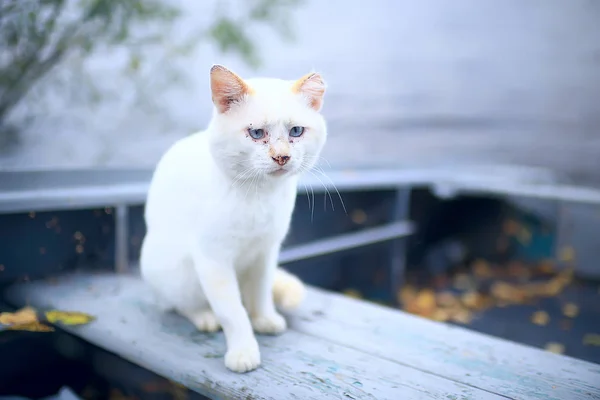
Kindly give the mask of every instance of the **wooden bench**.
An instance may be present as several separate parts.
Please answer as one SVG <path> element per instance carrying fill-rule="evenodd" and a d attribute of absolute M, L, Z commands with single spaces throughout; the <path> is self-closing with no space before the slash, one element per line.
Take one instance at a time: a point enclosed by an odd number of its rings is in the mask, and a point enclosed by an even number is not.
<path fill-rule="evenodd" d="M 51 282 L 40 281 L 13 285 L 6 293 L 7 300 L 15 306 L 31 305 L 43 309 L 53 308 L 86 312 L 98 318 L 89 325 L 67 328 L 71 333 L 212 399 L 417 399 L 534 399 L 555 400 L 600 399 L 600 366 L 480 334 L 465 329 L 427 320 L 399 311 L 310 287 L 304 306 L 288 317 L 291 329 L 281 336 L 260 336 L 263 364 L 257 371 L 239 375 L 226 370 L 222 359 L 225 349 L 223 334 L 201 334 L 187 321 L 174 314 L 160 314 L 154 306 L 151 293 L 135 273 L 125 274 L 106 273 L 66 275 Z"/>
<path fill-rule="evenodd" d="M 205 396 L 216 399 L 442 399 L 600 399 L 600 366 L 473 332 L 467 329 L 427 320 L 399 311 L 310 287 L 306 302 L 299 310 L 288 316 L 291 330 L 279 337 L 259 337 L 264 364 L 258 370 L 242 375 L 226 371 L 222 359 L 226 346 L 221 334 L 203 334 L 177 315 L 159 313 L 153 305 L 151 294 L 129 266 L 128 241 L 129 207 L 143 204 L 151 171 L 93 171 L 0 173 L 3 189 L 0 195 L 0 214 L 37 212 L 45 210 L 75 210 L 114 206 L 114 264 L 118 273 L 68 275 L 52 282 L 38 281 L 13 285 L 4 295 L 12 305 L 80 311 L 92 314 L 98 318 L 90 325 L 65 329 L 82 338 L 160 375 L 180 383 Z M 405 219 L 407 206 L 403 202 L 402 188 L 417 185 L 440 187 L 442 192 L 513 194 L 564 201 L 600 204 L 600 191 L 561 185 L 533 177 L 524 181 L 506 175 L 476 176 L 454 171 L 355 171 L 336 171 L 329 175 L 339 190 L 397 190 L 398 203 L 394 221 L 385 225 L 285 248 L 280 261 L 284 263 L 377 242 L 401 238 L 411 233 L 413 228 Z M 33 254 L 20 255 L 13 260 L 29 257 L 24 265 L 10 265 L 2 276 L 40 275 Z M 320 183 L 308 180 L 301 183 L 322 192 Z"/>

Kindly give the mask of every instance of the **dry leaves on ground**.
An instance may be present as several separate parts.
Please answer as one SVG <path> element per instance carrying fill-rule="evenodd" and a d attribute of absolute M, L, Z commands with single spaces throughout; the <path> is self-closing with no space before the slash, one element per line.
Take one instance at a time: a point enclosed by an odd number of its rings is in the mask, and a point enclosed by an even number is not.
<path fill-rule="evenodd" d="M 0 313 L 0 330 L 13 330 L 39 332 L 46 332 L 55 330 L 50 324 L 60 324 L 69 326 L 82 325 L 92 322 L 95 318 L 93 316 L 79 312 L 52 310 L 43 312 L 38 311 L 31 307 L 25 307 L 15 312 L 6 312 Z"/>
<path fill-rule="evenodd" d="M 409 284 L 405 285 L 398 294 L 398 299 L 405 311 L 431 319 L 439 321 L 452 321 L 465 324 L 471 321 L 474 313 L 494 307 L 504 307 L 510 305 L 533 304 L 537 299 L 558 296 L 573 280 L 573 270 L 569 268 L 557 272 L 552 264 L 546 261 L 535 267 L 530 267 L 522 263 L 514 262 L 504 266 L 492 266 L 484 260 L 477 260 L 470 266 L 471 273 L 459 272 L 452 277 L 452 286 L 454 290 L 437 293 L 432 289 L 435 285 L 418 288 Z M 549 317 L 547 313 L 540 311 L 532 315 L 531 320 L 534 324 L 543 326 L 549 323 Z M 563 306 L 563 313 L 566 317 L 573 318 L 580 312 L 576 304 L 568 303 Z M 535 274 L 536 280 L 532 279 Z"/>

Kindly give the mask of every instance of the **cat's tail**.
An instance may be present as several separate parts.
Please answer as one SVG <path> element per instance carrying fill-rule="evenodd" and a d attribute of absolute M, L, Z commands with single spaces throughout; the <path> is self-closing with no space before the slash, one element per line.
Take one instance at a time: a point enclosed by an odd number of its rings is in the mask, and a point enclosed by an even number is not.
<path fill-rule="evenodd" d="M 306 289 L 304 284 L 298 277 L 279 267 L 276 272 L 273 289 L 274 301 L 278 307 L 285 311 L 289 311 L 297 308 L 304 299 L 306 293 Z"/>

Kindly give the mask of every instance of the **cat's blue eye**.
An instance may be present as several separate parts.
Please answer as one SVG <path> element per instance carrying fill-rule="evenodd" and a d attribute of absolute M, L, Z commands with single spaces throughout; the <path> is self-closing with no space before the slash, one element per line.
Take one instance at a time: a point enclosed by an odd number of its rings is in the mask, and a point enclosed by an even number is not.
<path fill-rule="evenodd" d="M 256 129 L 248 128 L 248 134 L 254 139 L 260 139 L 264 137 L 265 135 L 265 133 L 263 129 Z"/>
<path fill-rule="evenodd" d="M 301 137 L 304 132 L 305 127 L 295 126 L 290 129 L 289 134 L 292 137 Z"/>

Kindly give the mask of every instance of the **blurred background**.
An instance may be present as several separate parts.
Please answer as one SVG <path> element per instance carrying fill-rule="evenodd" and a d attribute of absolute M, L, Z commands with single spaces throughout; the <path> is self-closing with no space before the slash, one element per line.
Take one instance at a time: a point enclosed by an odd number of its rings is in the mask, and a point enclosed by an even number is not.
<path fill-rule="evenodd" d="M 328 84 L 323 112 L 330 126 L 322 170 L 331 177 L 347 176 L 340 197 L 320 192 L 313 212 L 300 194 L 289 242 L 290 246 L 332 235 L 359 231 L 398 219 L 412 220 L 418 230 L 409 237 L 346 253 L 290 263 L 289 268 L 310 283 L 437 320 L 594 362 L 600 362 L 600 71 L 600 2 L 593 0 L 421 0 L 321 1 L 311 0 L 0 0 L 0 194 L 54 187 L 85 185 L 85 181 L 148 180 L 157 159 L 177 139 L 203 129 L 210 119 L 209 69 L 214 63 L 224 64 L 245 78 L 263 76 L 295 79 L 314 69 L 322 73 Z M 112 242 L 98 239 L 96 247 L 41 260 L 36 258 L 48 237 L 41 233 L 58 214 L 50 210 L 0 214 L 0 263 L 3 283 L 35 278 L 113 257 Z M 114 234 L 111 203 L 105 208 L 60 213 L 60 221 L 74 221 L 62 231 L 72 252 L 71 236 L 100 218 Z M 130 209 L 129 259 L 135 261 L 143 235 L 142 204 Z M 24 239 L 31 240 L 27 271 L 9 266 L 23 263 Z M 20 229 L 33 214 L 40 218 L 39 227 Z M 17 171 L 35 171 L 35 180 L 22 179 Z M 357 182 L 389 182 L 364 189 Z M 493 180 L 495 188 L 480 191 Z M 389 176 L 400 181 L 390 185 Z"/>
<path fill-rule="evenodd" d="M 598 183 L 600 140 L 598 136 L 600 81 L 597 76 L 600 51 L 598 18 L 600 5 L 593 0 L 557 1 L 459 1 L 427 0 L 417 4 L 409 1 L 377 0 L 366 4 L 343 1 L 273 0 L 186 1 L 182 0 L 120 1 L 78 0 L 58 1 L 2 1 L 2 68 L 0 88 L 0 119 L 2 126 L 0 167 L 30 168 L 109 166 L 152 166 L 166 147 L 179 137 L 204 128 L 211 114 L 207 72 L 213 63 L 223 63 L 244 77 L 271 76 L 292 79 L 314 69 L 322 72 L 329 85 L 324 113 L 330 125 L 331 140 L 324 155 L 337 165 L 418 166 L 495 164 L 545 167 L 565 176 Z"/>

